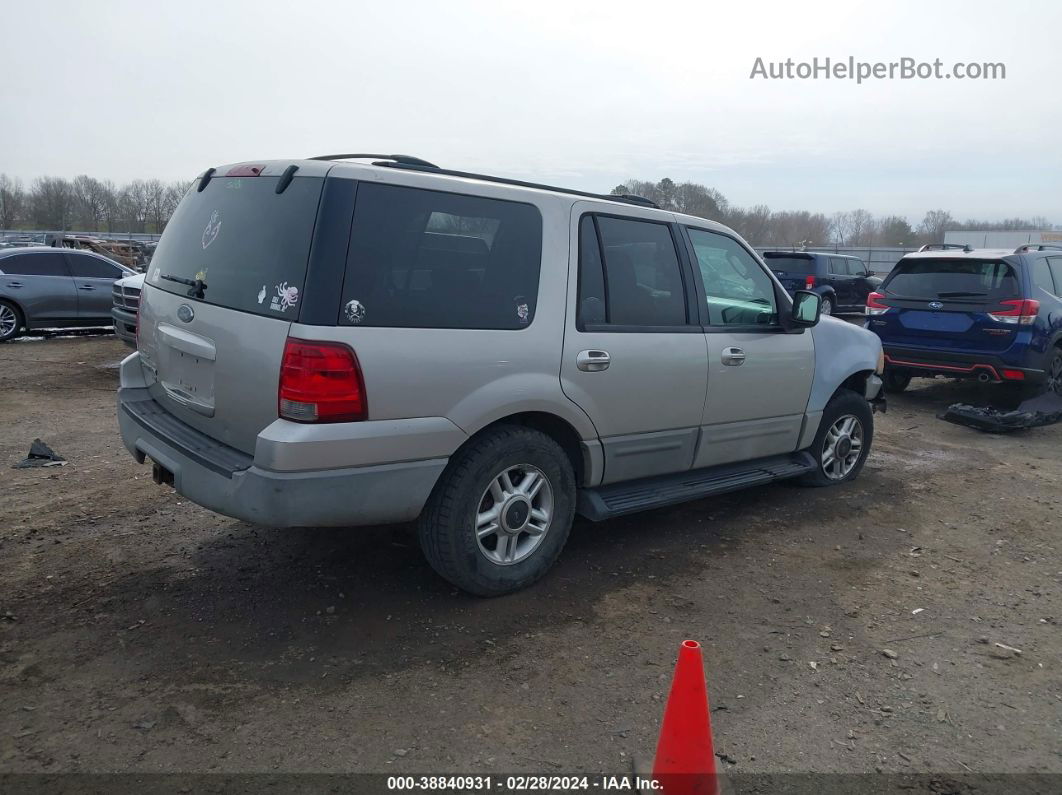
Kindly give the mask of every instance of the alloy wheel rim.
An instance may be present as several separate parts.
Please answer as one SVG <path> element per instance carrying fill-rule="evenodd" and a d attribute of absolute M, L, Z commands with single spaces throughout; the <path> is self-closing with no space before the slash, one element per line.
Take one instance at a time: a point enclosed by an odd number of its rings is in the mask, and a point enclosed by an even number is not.
<path fill-rule="evenodd" d="M 821 309 L 821 314 L 832 315 L 832 306 L 831 301 L 827 300 L 822 302 Z"/>
<path fill-rule="evenodd" d="M 551 526 L 554 510 L 554 496 L 549 481 L 541 470 L 527 463 L 508 467 L 493 477 L 479 500 L 475 521 L 475 534 L 480 551 L 493 564 L 506 566 L 516 564 L 526 559 L 541 545 Z"/>
<path fill-rule="evenodd" d="M 863 426 L 859 419 L 853 415 L 844 415 L 833 423 L 826 435 L 820 457 L 821 469 L 828 478 L 835 480 L 842 480 L 852 472 L 859 460 L 863 447 Z"/>
<path fill-rule="evenodd" d="M 17 318 L 13 310 L 5 304 L 0 307 L 0 336 L 5 337 L 14 332 L 17 322 Z"/>

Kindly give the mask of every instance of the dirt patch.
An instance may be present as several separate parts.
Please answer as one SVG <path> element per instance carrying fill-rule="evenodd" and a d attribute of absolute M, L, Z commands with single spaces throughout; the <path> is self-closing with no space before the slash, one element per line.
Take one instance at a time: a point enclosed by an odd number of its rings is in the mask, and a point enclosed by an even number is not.
<path fill-rule="evenodd" d="M 933 415 L 949 403 L 978 401 L 977 387 L 922 381 L 879 416 L 874 451 L 860 480 L 837 489 L 807 490 L 781 484 L 597 524 L 579 521 L 557 570 L 526 592 L 493 600 L 472 599 L 446 585 L 426 566 L 406 528 L 269 530 L 217 516 L 156 485 L 120 446 L 114 414 L 115 367 L 126 350 L 111 337 L 0 346 L 0 652 L 0 769 L 6 772 L 627 772 L 630 755 L 651 755 L 678 643 L 689 636 L 705 643 L 717 747 L 729 772 L 828 771 L 1062 772 L 1061 568 L 1062 427 L 1046 428 L 1003 438 L 942 423 Z M 57 469 L 12 470 L 37 436 L 70 461 Z"/>

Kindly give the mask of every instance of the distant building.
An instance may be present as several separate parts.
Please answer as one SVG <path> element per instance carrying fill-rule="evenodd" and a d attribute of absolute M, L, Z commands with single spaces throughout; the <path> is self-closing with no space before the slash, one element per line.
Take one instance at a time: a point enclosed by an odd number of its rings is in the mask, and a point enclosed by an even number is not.
<path fill-rule="evenodd" d="M 965 244 L 975 248 L 991 248 L 1002 249 L 1015 248 L 1028 244 L 1055 244 L 1062 245 L 1062 231 L 1045 230 L 1041 231 L 946 231 L 943 242 L 953 244 Z"/>

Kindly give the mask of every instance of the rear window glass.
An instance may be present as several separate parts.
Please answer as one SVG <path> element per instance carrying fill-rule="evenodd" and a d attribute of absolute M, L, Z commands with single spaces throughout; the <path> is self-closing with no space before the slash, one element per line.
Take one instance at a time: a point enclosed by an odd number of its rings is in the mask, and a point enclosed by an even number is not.
<path fill-rule="evenodd" d="M 803 274 L 816 272 L 816 262 L 812 259 L 800 257 L 778 256 L 772 256 L 766 253 L 765 258 L 766 263 L 771 270 L 793 273 L 799 273 Z"/>
<path fill-rule="evenodd" d="M 256 314 L 294 320 L 298 317 L 323 177 L 296 177 L 280 195 L 275 190 L 279 177 L 232 178 L 215 176 L 201 193 L 191 187 L 170 220 L 152 258 L 146 281 L 154 287 L 186 297 L 193 288 L 169 277 L 186 280 L 201 279 L 205 284 L 203 302 Z"/>
<path fill-rule="evenodd" d="M 542 241 L 542 218 L 536 207 L 527 204 L 397 186 L 363 183 L 359 184 L 339 324 L 387 327 L 522 329 L 533 321 L 537 303 Z"/>
<path fill-rule="evenodd" d="M 1003 261 L 993 260 L 920 258 L 899 261 L 883 287 L 889 295 L 899 298 L 946 298 L 957 301 L 999 300 L 1018 296 L 1019 286 L 1013 267 Z"/>

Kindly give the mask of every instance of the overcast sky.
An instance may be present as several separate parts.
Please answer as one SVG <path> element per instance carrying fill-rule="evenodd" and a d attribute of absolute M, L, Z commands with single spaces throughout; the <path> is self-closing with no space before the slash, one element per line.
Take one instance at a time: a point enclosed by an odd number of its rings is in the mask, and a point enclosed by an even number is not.
<path fill-rule="evenodd" d="M 945 208 L 960 218 L 1044 215 L 1062 224 L 1062 52 L 1048 31 L 1062 31 L 1062 4 L 1055 2 L 726 2 L 486 2 L 186 2 L 60 2 L 8 3 L 3 11 L 4 41 L 0 54 L 0 171 L 21 177 L 90 175 L 121 181 L 137 177 L 189 178 L 210 165 L 259 158 L 286 158 L 347 151 L 408 152 L 445 166 L 605 191 L 627 178 L 690 180 L 716 187 L 735 204 L 830 212 L 858 207 L 920 219 L 926 209 Z M 748 78 L 757 56 L 770 61 L 824 59 L 889 60 L 1004 62 L 1006 80 L 763 81 Z"/>

